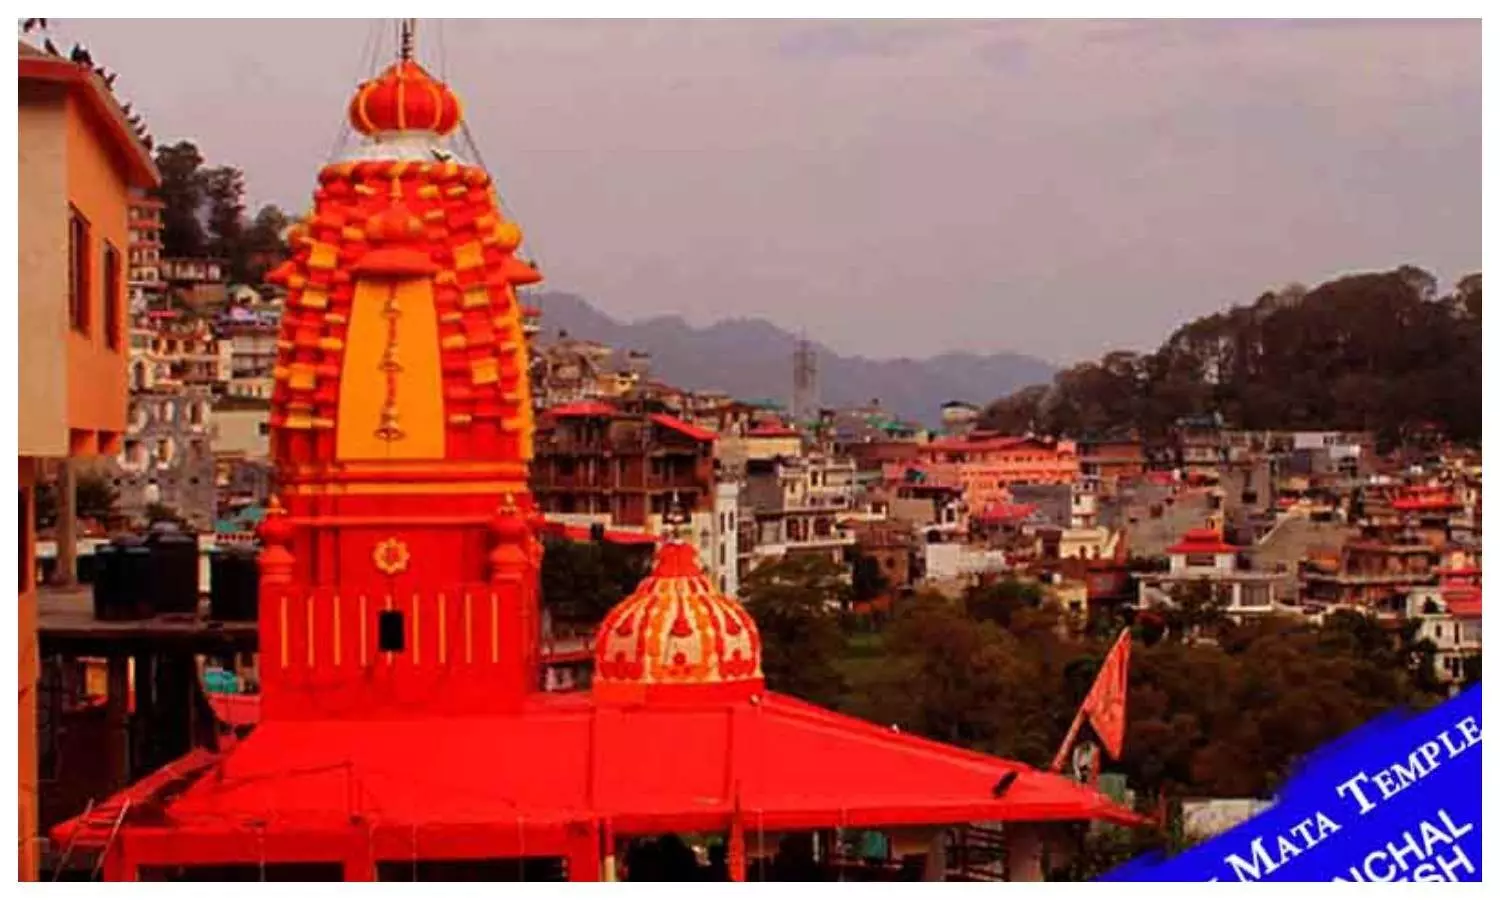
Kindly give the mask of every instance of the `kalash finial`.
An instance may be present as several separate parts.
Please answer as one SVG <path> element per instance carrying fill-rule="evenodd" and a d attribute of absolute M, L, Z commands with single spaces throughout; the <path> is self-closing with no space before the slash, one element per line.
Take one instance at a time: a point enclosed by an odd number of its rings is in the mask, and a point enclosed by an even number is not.
<path fill-rule="evenodd" d="M 680 543 L 684 541 L 688 530 L 689 519 L 680 501 L 679 493 L 674 490 L 671 495 L 671 499 L 663 520 L 665 536 L 669 542 Z"/>
<path fill-rule="evenodd" d="M 387 135 L 411 132 L 428 132 L 446 136 L 456 130 L 462 123 L 462 105 L 448 86 L 425 71 L 415 60 L 416 19 L 402 19 L 398 29 L 398 59 L 379 76 L 361 84 L 350 104 L 350 120 L 355 129 L 368 136 Z"/>
<path fill-rule="evenodd" d="M 414 54 L 414 47 L 416 23 L 416 18 L 401 19 L 399 34 L 400 36 L 399 47 L 400 61 L 405 62 L 410 62 Z"/>

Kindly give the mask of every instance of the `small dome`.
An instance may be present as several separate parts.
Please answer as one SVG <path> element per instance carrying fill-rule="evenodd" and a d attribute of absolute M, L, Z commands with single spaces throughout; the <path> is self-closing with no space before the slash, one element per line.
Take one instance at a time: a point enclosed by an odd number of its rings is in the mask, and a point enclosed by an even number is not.
<path fill-rule="evenodd" d="M 733 692 L 756 693 L 763 687 L 760 636 L 753 620 L 741 604 L 719 592 L 700 567 L 693 547 L 673 540 L 661 547 L 651 572 L 631 595 L 616 606 L 602 621 L 596 638 L 594 688 L 596 697 L 639 697 L 645 693 L 657 693 L 663 688 L 722 688 Z"/>
<path fill-rule="evenodd" d="M 458 128 L 462 118 L 461 104 L 456 96 L 446 84 L 433 78 L 418 64 L 409 60 L 399 60 L 376 78 L 362 84 L 351 102 L 349 113 L 351 123 L 359 132 L 370 136 L 403 132 L 430 132 L 440 135 L 448 135 Z"/>

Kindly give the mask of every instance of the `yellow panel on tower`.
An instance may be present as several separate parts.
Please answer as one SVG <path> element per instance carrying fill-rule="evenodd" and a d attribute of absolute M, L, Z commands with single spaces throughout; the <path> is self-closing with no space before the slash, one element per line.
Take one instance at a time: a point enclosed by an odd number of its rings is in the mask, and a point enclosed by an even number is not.
<path fill-rule="evenodd" d="M 337 437 L 338 460 L 441 459 L 446 453 L 437 317 L 433 300 L 433 284 L 430 278 L 403 279 L 363 278 L 356 282 L 340 385 Z"/>

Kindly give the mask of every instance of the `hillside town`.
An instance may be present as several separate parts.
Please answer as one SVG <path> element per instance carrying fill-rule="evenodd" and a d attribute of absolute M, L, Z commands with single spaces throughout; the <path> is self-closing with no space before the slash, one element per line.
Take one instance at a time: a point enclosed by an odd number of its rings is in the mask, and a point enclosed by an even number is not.
<path fill-rule="evenodd" d="M 444 732 L 460 736 L 481 688 L 420 679 L 421 654 L 494 658 L 496 686 L 537 733 L 624 690 L 613 648 L 636 621 L 677 637 L 712 624 L 723 643 L 749 618 L 766 713 L 813 721 L 830 736 L 855 716 L 877 722 L 869 731 L 1012 757 L 1038 779 L 1117 634 L 1134 635 L 1143 661 L 1167 646 L 1240 656 L 1285 634 L 1330 647 L 1335 632 L 1370 641 L 1364 660 L 1400 682 L 1367 707 L 1449 695 L 1481 679 L 1482 486 L 1479 447 L 1433 425 L 1396 436 L 1338 427 L 1249 428 L 1209 407 L 1147 433 L 1124 415 L 1106 427 L 1049 432 L 1042 421 L 1003 421 L 995 396 L 953 397 L 924 424 L 903 419 L 873 397 L 856 408 L 821 404 L 816 353 L 806 342 L 787 361 L 783 396 L 756 399 L 663 380 L 647 352 L 563 332 L 547 339 L 543 273 L 499 209 L 455 207 L 489 184 L 489 173 L 355 155 L 322 171 L 313 211 L 288 223 L 250 265 L 171 246 L 160 161 L 97 69 L 21 40 L 21 371 L 21 397 L 22 877 L 122 877 L 136 865 L 142 878 L 196 861 L 248 866 L 196 818 L 250 813 L 203 786 L 213 766 L 251 780 L 274 734 L 287 761 L 319 762 L 292 730 L 325 715 L 312 686 L 349 721 L 388 701 L 332 667 L 356 652 L 349 627 L 379 588 L 351 579 L 345 554 L 378 519 L 375 566 L 413 600 L 366 617 L 405 704 L 433 689 Z M 1086 758 L 1063 787 L 1037 781 L 1034 806 L 1077 804 L 1064 819 L 1094 823 L 1068 852 L 1050 820 L 1029 831 L 982 804 L 925 807 L 893 785 L 879 808 L 903 810 L 892 821 L 785 813 L 771 852 L 742 836 L 700 849 L 672 837 L 719 827 L 665 808 L 609 819 L 619 846 L 590 831 L 585 853 L 570 830 L 538 863 L 518 849 L 517 878 L 587 878 L 702 870 L 733 880 L 791 879 L 816 869 L 868 880 L 1035 880 L 1084 874 L 1087 842 L 1153 822 L 1161 829 L 1264 800 L 1313 732 L 1261 757 L 1222 756 L 1212 735 L 1168 760 L 1175 692 L 1160 669 L 1141 682 L 1153 695 L 1131 705 L 1126 757 Z M 342 459 L 394 466 L 371 451 L 351 458 L 333 424 L 368 414 L 386 435 L 415 435 L 430 411 L 408 398 L 429 364 L 395 329 L 424 321 L 405 300 L 385 306 L 391 331 L 355 331 L 368 286 L 389 275 L 393 299 L 415 275 L 462 292 L 429 303 L 441 464 L 419 498 L 406 498 L 396 468 L 362 482 Z M 1025 671 L 1057 678 L 1044 711 L 1005 704 L 1004 678 L 1023 678 L 1021 648 L 972 679 L 994 690 L 905 707 L 887 677 L 938 667 L 939 646 L 984 657 L 983 647 L 1060 647 L 1089 661 L 1080 672 L 1024 656 Z M 670 684 L 645 680 L 589 729 L 691 729 L 690 714 L 641 699 Z M 473 610 L 535 581 L 535 648 L 494 611 L 487 632 L 457 631 Z M 378 122 L 385 96 L 361 95 L 353 123 L 376 146 L 391 132 L 420 143 L 455 130 L 458 112 L 436 111 L 429 131 Z M 363 339 L 390 378 L 363 408 L 338 382 Z M 414 76 L 446 97 L 448 88 L 414 65 L 409 45 L 390 70 L 358 87 L 374 93 Z M 472 252 L 490 279 L 468 281 L 460 236 L 488 221 Z M 439 856 L 419 879 L 502 878 L 498 870 L 445 869 Z M 1287 720 L 1345 722 L 1299 693 Z M 419 880 L 414 837 L 408 871 L 369 861 L 374 878 Z M 54 143 L 87 170 L 49 181 Z M 838 748 L 873 773 L 874 736 Z M 404 215 L 438 262 L 411 263 Z M 738 703 L 737 676 L 725 667 L 712 702 Z M 893 742 L 880 764 L 930 759 Z M 286 878 L 322 877 L 285 853 Z M 658 787 L 650 802 L 673 803 L 686 787 Z M 185 823 L 176 838 L 152 831 L 156 819 Z M 680 597 L 714 598 L 687 620 Z M 791 747 L 823 745 L 785 725 Z M 500 671 L 509 651 L 535 670 Z M 289 590 L 313 598 L 287 613 Z M 1016 778 L 996 782 L 995 805 Z"/>
<path fill-rule="evenodd" d="M 850 572 L 863 557 L 878 561 L 880 591 L 850 602 L 885 607 L 924 588 L 958 596 L 966 586 L 1007 577 L 1037 582 L 1068 611 L 1074 625 L 1171 608 L 1180 587 L 1204 582 L 1233 619 L 1275 615 L 1311 619 L 1348 609 L 1390 620 L 1417 619 L 1438 642 L 1440 677 L 1462 683 L 1467 659 L 1478 658 L 1482 496 L 1478 453 L 1440 442 L 1381 454 L 1371 433 L 1233 430 L 1210 417 L 1180 420 L 1169 439 L 1150 443 L 1137 436 L 1002 434 L 982 429 L 980 405 L 957 398 L 940 409 L 942 428 L 930 430 L 882 411 L 878 397 L 862 408 L 829 409 L 807 404 L 817 385 L 793 385 L 800 359 L 788 359 L 788 399 L 749 399 L 674 386 L 653 378 L 647 355 L 568 335 L 531 346 L 531 397 L 538 426 L 530 487 L 548 519 L 575 530 L 601 528 L 614 540 L 648 543 L 664 534 L 670 509 L 681 507 L 707 571 L 729 595 L 757 565 L 791 556 L 823 556 Z M 273 285 L 228 285 L 219 261 L 162 258 L 158 202 L 139 194 L 130 201 L 128 411 L 119 453 L 71 476 L 102 479 L 119 496 L 111 520 L 85 519 L 74 525 L 76 553 L 85 555 L 118 527 L 175 517 L 199 535 L 200 549 L 250 541 L 274 488 L 269 446 L 271 397 L 284 292 Z M 526 335 L 540 333 L 541 302 L 523 295 Z M 39 534 L 43 568 L 58 556 L 56 529 Z M 809 409 L 800 420 L 790 411 L 797 400 Z"/>

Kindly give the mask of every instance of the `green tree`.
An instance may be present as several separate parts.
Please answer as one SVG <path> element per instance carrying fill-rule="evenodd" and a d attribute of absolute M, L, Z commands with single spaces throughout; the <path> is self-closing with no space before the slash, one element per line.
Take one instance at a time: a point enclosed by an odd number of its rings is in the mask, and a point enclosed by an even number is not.
<path fill-rule="evenodd" d="M 245 189 L 243 172 L 233 166 L 217 166 L 200 171 L 201 191 L 206 210 L 207 236 L 207 250 L 210 255 L 225 261 L 228 280 L 237 283 L 246 283 L 249 264 L 249 250 L 246 239 L 244 196 Z"/>
<path fill-rule="evenodd" d="M 646 549 L 607 542 L 591 542 L 549 539 L 544 542 L 541 578 L 542 602 L 557 620 L 583 626 L 595 626 L 611 609 L 632 592 L 647 575 L 651 555 Z"/>
<path fill-rule="evenodd" d="M 80 472 L 75 479 L 75 512 L 78 517 L 106 521 L 119 515 L 118 501 L 119 496 L 110 479 L 99 472 Z M 36 488 L 34 507 L 35 527 L 39 530 L 55 527 L 59 511 L 59 500 L 58 487 L 56 481 L 40 482 Z"/>
<path fill-rule="evenodd" d="M 196 145 L 189 141 L 180 141 L 174 144 L 159 146 L 154 157 L 162 179 L 155 195 L 164 202 L 162 238 L 164 257 L 202 257 L 207 250 L 207 239 L 200 215 L 204 199 L 201 171 L 204 160 Z"/>
<path fill-rule="evenodd" d="M 264 283 L 267 272 L 285 259 L 290 254 L 282 235 L 292 223 L 291 218 L 276 205 L 270 204 L 261 207 L 244 234 L 246 269 L 241 280 L 245 284 L 258 285 Z"/>
<path fill-rule="evenodd" d="M 768 687 L 814 702 L 836 704 L 845 683 L 837 664 L 845 649 L 845 637 L 840 626 L 840 611 L 847 606 L 850 588 L 845 568 L 821 555 L 791 554 L 759 565 L 748 573 L 741 586 L 741 600 L 756 622 L 763 645 L 762 663 Z"/>
<path fill-rule="evenodd" d="M 1229 426 L 1252 429 L 1321 428 L 1374 431 L 1387 447 L 1415 426 L 1433 421 L 1452 439 L 1471 442 L 1479 439 L 1481 275 L 1464 276 L 1448 295 L 1441 295 L 1431 274 L 1409 265 L 1390 270 L 1342 276 L 1310 289 L 1295 285 L 1263 293 L 1252 302 L 1192 321 L 1173 332 L 1153 354 L 1116 353 L 1059 371 L 1050 386 L 1033 386 L 991 403 L 983 420 L 987 427 L 1012 429 L 1022 420 L 1033 422 L 1036 431 L 1080 437 L 1102 432 L 1134 431 L 1148 439 L 1167 438 L 1180 418 L 1219 413 Z"/>
<path fill-rule="evenodd" d="M 963 607 L 968 616 L 978 621 L 992 622 L 1003 628 L 1009 628 L 1020 610 L 1040 608 L 1044 600 L 1044 592 L 1041 586 L 1034 582 L 1023 581 L 1011 575 L 999 580 L 966 588 L 962 597 Z"/>
<path fill-rule="evenodd" d="M 852 584 L 850 595 L 852 602 L 866 602 L 876 599 L 890 590 L 890 582 L 880 567 L 879 560 L 856 550 L 850 554 Z"/>
<path fill-rule="evenodd" d="M 1198 579 L 1176 584 L 1170 588 L 1171 605 L 1162 612 L 1168 638 L 1180 641 L 1202 637 L 1217 638 L 1221 630 L 1230 623 L 1227 614 L 1227 600 L 1221 587 L 1208 579 Z"/>

